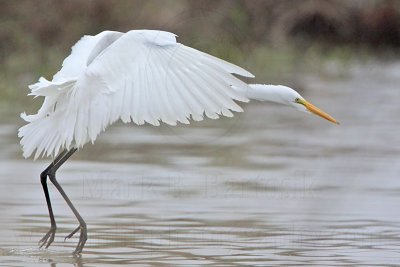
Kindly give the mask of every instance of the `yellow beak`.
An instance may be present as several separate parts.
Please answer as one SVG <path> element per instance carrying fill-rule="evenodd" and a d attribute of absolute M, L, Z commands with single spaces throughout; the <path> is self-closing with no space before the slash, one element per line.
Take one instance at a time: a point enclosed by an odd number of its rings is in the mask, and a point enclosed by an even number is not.
<path fill-rule="evenodd" d="M 339 124 L 339 122 L 331 116 L 325 112 L 315 106 L 307 101 L 303 99 L 299 99 L 297 102 L 300 104 L 304 105 L 307 109 L 309 111 L 323 118 L 336 124 Z"/>

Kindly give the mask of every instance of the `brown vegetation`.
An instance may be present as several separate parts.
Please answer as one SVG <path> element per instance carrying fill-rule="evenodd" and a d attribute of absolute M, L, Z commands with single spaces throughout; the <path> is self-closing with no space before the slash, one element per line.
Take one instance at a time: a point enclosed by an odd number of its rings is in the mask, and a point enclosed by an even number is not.
<path fill-rule="evenodd" d="M 182 0 L 170 1 L 154 1 L 100 0 L 88 1 L 72 0 L 62 1 L 48 0 L 34 1 L 22 0 L 20 1 L 0 1 L 1 24 L 0 29 L 0 47 L 1 59 L 16 50 L 29 48 L 36 45 L 48 47 L 55 46 L 69 46 L 84 34 L 94 34 L 106 29 L 112 29 L 124 31 L 137 28 L 158 28 L 192 35 L 187 39 L 196 38 L 195 35 L 203 36 L 212 35 L 218 36 L 239 34 L 243 42 L 271 42 L 279 45 L 295 38 L 312 41 L 327 41 L 342 44 L 365 44 L 373 46 L 387 45 L 396 47 L 400 46 L 400 1 L 380 0 L 260 0 L 222 1 L 211 0 L 189 1 Z"/>
<path fill-rule="evenodd" d="M 279 69 L 274 62 L 285 62 L 293 65 L 290 56 L 285 54 L 281 58 L 266 53 L 267 49 L 272 47 L 278 50 L 287 47 L 291 47 L 300 51 L 322 44 L 324 48 L 336 48 L 340 46 L 353 47 L 381 48 L 395 50 L 400 48 L 400 1 L 392 0 L 222 0 L 173 0 L 169 1 L 153 0 L 67 0 L 63 1 L 51 0 L 22 0 L 14 1 L 0 0 L 0 95 L 2 99 L 14 99 L 26 94 L 26 85 L 36 80 L 38 73 L 49 78 L 59 68 L 61 60 L 69 51 L 71 46 L 84 34 L 95 34 L 107 29 L 126 31 L 133 29 L 158 29 L 172 31 L 179 35 L 179 41 L 240 64 L 246 67 L 246 56 L 254 54 L 252 64 L 262 71 L 261 62 L 270 62 L 269 67 Z M 268 73 L 273 73 L 274 69 L 268 69 Z"/>

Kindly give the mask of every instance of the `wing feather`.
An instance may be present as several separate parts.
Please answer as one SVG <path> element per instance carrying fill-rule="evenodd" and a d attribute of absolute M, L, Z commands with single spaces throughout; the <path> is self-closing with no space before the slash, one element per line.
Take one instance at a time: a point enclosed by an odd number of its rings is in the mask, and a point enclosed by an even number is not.
<path fill-rule="evenodd" d="M 151 94 L 150 99 L 154 101 L 154 105 L 150 106 L 152 113 L 154 117 L 160 119 L 164 122 L 171 125 L 177 124 L 173 119 L 173 113 L 166 98 L 167 98 L 166 90 L 160 90 L 158 89 L 166 86 L 160 83 L 163 78 L 163 74 L 159 70 L 158 66 L 154 64 L 154 62 L 151 57 L 154 57 L 153 53 L 157 51 L 151 51 L 147 56 L 146 67 L 149 72 L 151 71 L 151 75 L 149 75 L 147 81 L 149 85 Z M 154 77 L 153 81 L 151 81 L 152 77 Z"/>
<path fill-rule="evenodd" d="M 129 116 L 137 124 L 149 123 L 153 125 L 159 125 L 160 121 L 175 126 L 177 122 L 189 123 L 188 119 L 201 120 L 204 114 L 208 117 L 215 119 L 222 115 L 232 116 L 231 111 L 241 112 L 242 108 L 234 101 L 248 101 L 245 95 L 231 86 L 247 87 L 247 85 L 231 74 L 233 73 L 253 78 L 252 74 L 241 68 L 225 61 L 175 42 L 175 35 L 166 32 L 140 31 L 132 31 L 125 34 L 109 45 L 105 51 L 98 55 L 88 67 L 88 71 L 91 75 L 84 76 L 83 79 L 87 79 L 86 83 L 95 78 L 103 80 L 107 88 L 95 89 L 99 92 L 106 92 L 113 93 L 110 98 L 111 115 L 105 124 L 110 124 L 120 117 L 125 122 L 129 121 Z"/>
<path fill-rule="evenodd" d="M 198 99 L 192 91 L 187 85 L 187 83 L 185 79 L 180 76 L 179 71 L 174 70 L 176 71 L 173 71 L 169 72 L 170 76 L 170 87 L 174 87 L 179 95 L 179 96 L 186 105 L 188 105 L 190 112 L 189 114 L 198 118 L 199 116 L 203 117 L 204 109 Z"/>
<path fill-rule="evenodd" d="M 187 124 L 189 122 L 186 115 L 190 114 L 190 110 L 184 100 L 177 91 L 177 84 L 174 80 L 169 77 L 175 70 L 172 68 L 168 69 L 162 66 L 167 66 L 170 62 L 171 54 L 172 50 L 167 50 L 163 49 L 161 50 L 155 50 L 154 55 L 160 60 L 161 64 L 154 66 L 158 73 L 158 79 L 159 88 L 165 87 L 165 90 L 161 90 L 165 101 L 165 105 L 167 109 L 167 113 L 170 118 L 169 120 L 172 121 L 172 125 L 176 125 L 176 121 Z M 152 60 L 153 64 L 157 60 Z"/>
<path fill-rule="evenodd" d="M 211 118 L 211 117 L 216 118 L 216 116 L 212 114 L 215 113 L 217 109 L 217 105 L 214 98 L 212 93 L 210 94 L 206 87 L 205 89 L 203 85 L 199 80 L 197 74 L 199 70 L 192 69 L 191 65 L 184 61 L 192 60 L 188 62 L 193 62 L 194 59 L 186 59 L 179 56 L 179 54 L 175 54 L 174 60 L 183 66 L 186 66 L 182 70 L 181 75 L 181 79 L 185 82 L 187 87 L 199 101 L 202 107 L 203 107 L 203 111 L 207 116 Z"/>
<path fill-rule="evenodd" d="M 31 88 L 33 94 L 47 97 L 39 114 L 31 116 L 22 115 L 30 123 L 20 129 L 21 143 L 24 147 L 24 155 L 28 156 L 36 150 L 35 158 L 42 154 L 57 154 L 61 148 L 80 147 L 90 141 L 94 142 L 100 132 L 120 118 L 124 122 L 133 122 L 140 125 L 146 123 L 158 126 L 162 122 L 175 126 L 178 122 L 188 124 L 190 119 L 200 121 L 206 116 L 215 120 L 221 116 L 233 117 L 232 111 L 241 112 L 242 108 L 235 101 L 247 102 L 246 92 L 249 86 L 232 74 L 248 77 L 254 77 L 251 73 L 235 65 L 176 42 L 176 36 L 169 32 L 141 30 L 128 32 L 124 34 L 116 32 L 104 32 L 94 36 L 85 36 L 73 47 L 71 55 L 66 58 L 60 71 L 54 75 L 51 82 L 42 79 Z"/>

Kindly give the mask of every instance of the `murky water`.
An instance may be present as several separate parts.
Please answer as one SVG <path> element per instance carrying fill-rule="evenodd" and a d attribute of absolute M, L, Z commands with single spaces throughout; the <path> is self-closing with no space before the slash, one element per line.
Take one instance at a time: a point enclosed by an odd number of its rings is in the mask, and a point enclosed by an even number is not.
<path fill-rule="evenodd" d="M 71 256 L 78 238 L 63 241 L 65 236 L 76 227 L 77 222 L 54 188 L 50 187 L 53 204 L 59 228 L 55 241 L 49 249 L 39 249 L 37 243 L 50 226 L 44 197 L 39 181 L 39 173 L 48 165 L 48 160 L 35 161 L 22 159 L 16 136 L 17 124 L 0 124 L 0 266 L 105 266 L 109 265 L 174 266 L 392 266 L 400 264 L 400 92 L 399 88 L 400 64 L 351 67 L 349 75 L 334 79 L 309 76 L 301 80 L 305 97 L 325 109 L 343 123 L 338 127 L 315 117 L 276 105 L 255 102 L 245 106 L 246 112 L 232 119 L 201 122 L 190 126 L 172 127 L 131 127 L 120 124 L 108 129 L 93 146 L 88 145 L 70 160 L 58 173 L 58 178 L 88 224 L 89 239 L 81 257 Z"/>

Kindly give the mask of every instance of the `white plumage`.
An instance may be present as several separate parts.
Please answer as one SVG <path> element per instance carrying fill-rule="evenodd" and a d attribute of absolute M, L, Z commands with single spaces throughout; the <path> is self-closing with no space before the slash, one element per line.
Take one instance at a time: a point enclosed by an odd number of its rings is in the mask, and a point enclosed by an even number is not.
<path fill-rule="evenodd" d="M 132 121 L 138 124 L 148 123 L 159 126 L 161 121 L 174 126 L 178 122 L 188 124 L 190 119 L 202 120 L 204 115 L 215 120 L 221 115 L 233 116 L 231 111 L 242 112 L 241 108 L 235 101 L 247 102 L 246 92 L 250 87 L 231 73 L 247 77 L 254 77 L 251 73 L 235 65 L 176 42 L 176 36 L 168 32 L 148 30 L 134 30 L 126 33 L 106 31 L 93 36 L 85 36 L 73 46 L 72 52 L 64 61 L 61 70 L 49 81 L 42 77 L 39 81 L 29 87 L 33 96 L 45 96 L 44 103 L 36 115 L 21 114 L 21 117 L 29 123 L 19 129 L 24 157 L 28 157 L 35 152 L 35 159 L 42 155 L 56 155 L 63 149 L 78 148 L 90 141 L 94 141 L 100 132 L 119 119 L 126 123 Z"/>
<path fill-rule="evenodd" d="M 301 111 L 309 111 L 337 124 L 337 121 L 305 100 L 295 91 L 289 87 L 277 85 L 248 85 L 231 74 L 236 74 L 247 77 L 254 77 L 251 73 L 237 66 L 176 42 L 176 35 L 162 31 L 136 30 L 125 33 L 106 31 L 94 36 L 85 36 L 73 46 L 71 54 L 64 61 L 61 70 L 54 75 L 51 82 L 41 77 L 38 82 L 30 86 L 31 91 L 30 95 L 44 97 L 44 103 L 36 115 L 21 114 L 22 118 L 29 123 L 19 129 L 24 156 L 28 157 L 34 153 L 35 160 L 41 155 L 56 156 L 47 168 L 41 173 L 40 177 L 48 208 L 51 225 L 50 229 L 39 242 L 41 247 L 48 247 L 52 244 L 57 229 L 47 185 L 48 177 L 72 210 L 80 225 L 65 238 L 70 238 L 79 231 L 80 235 L 74 254 L 81 253 L 87 239 L 87 228 L 85 222 L 56 179 L 56 172 L 78 148 L 90 141 L 94 142 L 100 132 L 119 119 L 126 123 L 132 121 L 138 124 L 148 123 L 159 126 L 161 121 L 174 126 L 179 122 L 188 124 L 190 120 L 202 120 L 204 116 L 215 119 L 222 115 L 232 117 L 232 111 L 241 112 L 242 108 L 234 101 L 246 102 L 250 99 L 266 100 L 294 107 Z"/>

